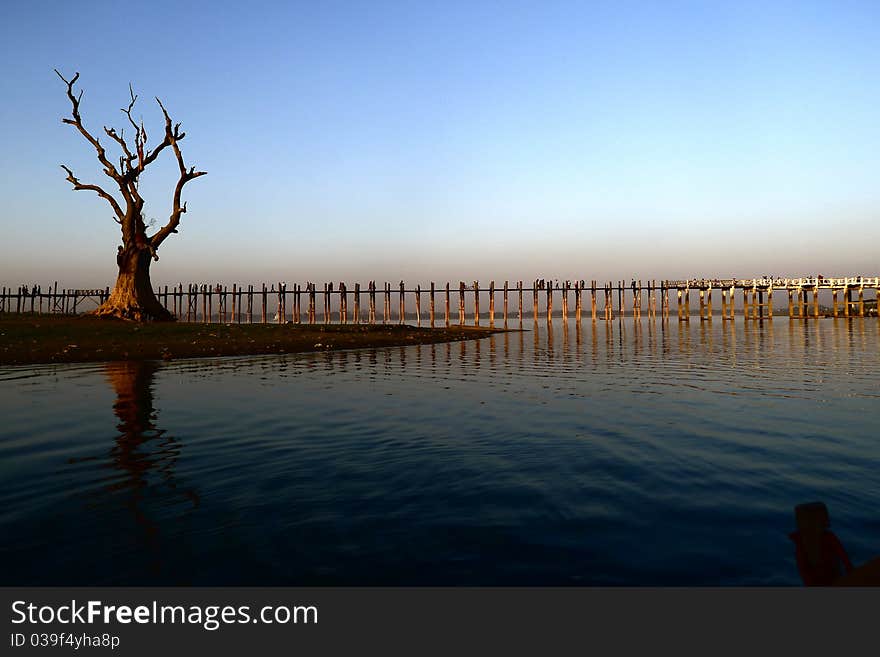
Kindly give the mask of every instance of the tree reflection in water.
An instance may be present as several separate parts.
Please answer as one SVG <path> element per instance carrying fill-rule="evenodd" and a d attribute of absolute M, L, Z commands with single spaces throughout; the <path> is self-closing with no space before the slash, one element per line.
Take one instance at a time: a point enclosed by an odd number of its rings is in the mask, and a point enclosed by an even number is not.
<path fill-rule="evenodd" d="M 104 513 L 118 509 L 120 502 L 131 515 L 140 531 L 130 537 L 149 556 L 154 576 L 163 572 L 162 542 L 178 534 L 181 528 L 176 525 L 200 506 L 199 496 L 195 489 L 181 484 L 175 472 L 181 452 L 181 443 L 165 430 L 157 427 L 153 395 L 154 376 L 162 365 L 154 361 L 121 361 L 104 364 L 105 374 L 116 395 L 112 410 L 118 421 L 115 428 L 119 431 L 107 456 L 94 456 L 83 460 L 98 461 L 112 473 L 102 479 L 102 484 L 91 504 L 100 507 Z"/>

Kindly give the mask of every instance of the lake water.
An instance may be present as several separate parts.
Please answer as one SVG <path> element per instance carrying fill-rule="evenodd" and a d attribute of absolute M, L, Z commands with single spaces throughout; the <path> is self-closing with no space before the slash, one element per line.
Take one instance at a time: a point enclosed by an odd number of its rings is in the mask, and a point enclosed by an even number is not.
<path fill-rule="evenodd" d="M 880 554 L 880 384 L 880 325 L 876 319 L 700 323 L 627 318 L 607 323 L 526 323 L 527 332 L 500 334 L 480 341 L 360 351 L 151 363 L 60 365 L 0 369 L 0 584 L 509 585 L 799 585 L 789 533 L 795 504 L 818 499 L 829 504 L 833 527 L 857 564 Z"/>

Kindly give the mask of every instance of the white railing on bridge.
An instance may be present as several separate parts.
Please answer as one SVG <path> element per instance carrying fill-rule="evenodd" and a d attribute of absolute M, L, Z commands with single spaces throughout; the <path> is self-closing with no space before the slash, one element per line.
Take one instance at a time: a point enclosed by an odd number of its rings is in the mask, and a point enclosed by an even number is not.
<path fill-rule="evenodd" d="M 814 276 L 794 278 L 768 277 L 745 279 L 701 279 L 669 280 L 665 281 L 666 286 L 672 288 L 741 288 L 798 288 L 809 287 L 836 288 L 857 287 L 880 288 L 880 277 L 855 276 L 851 277 L 835 277 Z"/>

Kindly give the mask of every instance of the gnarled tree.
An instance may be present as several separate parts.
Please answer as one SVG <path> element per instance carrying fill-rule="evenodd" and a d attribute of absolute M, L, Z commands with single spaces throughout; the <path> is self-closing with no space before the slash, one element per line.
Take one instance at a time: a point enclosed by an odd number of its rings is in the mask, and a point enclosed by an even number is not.
<path fill-rule="evenodd" d="M 61 165 L 74 189 L 93 191 L 109 203 L 121 228 L 122 244 L 117 253 L 118 274 L 114 288 L 107 300 L 93 312 L 97 316 L 114 317 L 136 321 L 169 321 L 174 319 L 171 313 L 162 306 L 155 297 L 150 280 L 150 267 L 152 260 L 158 260 L 157 250 L 169 235 L 176 232 L 182 215 L 187 211 L 186 204 L 180 202 L 185 183 L 206 173 L 185 166 L 179 143 L 186 135 L 180 131 L 180 123 L 173 124 L 163 104 L 155 98 L 165 118 L 164 139 L 152 148 L 147 148 L 147 134 L 142 121 L 139 126 L 131 115 L 137 99 L 130 85 L 130 103 L 122 110 L 134 132 L 133 145 L 126 140 L 123 128 L 118 132 L 113 128 L 103 127 L 104 133 L 119 147 L 121 154 L 116 162 L 112 161 L 99 139 L 84 127 L 80 113 L 81 91 L 75 94 L 74 87 L 79 77 L 78 72 L 69 80 L 56 70 L 56 74 L 67 84 L 67 94 L 72 106 L 71 117 L 62 119 L 63 123 L 74 126 L 95 150 L 104 173 L 114 182 L 122 201 L 99 185 L 81 183 L 68 166 Z M 144 201 L 138 190 L 139 178 L 146 167 L 155 162 L 161 153 L 169 147 L 176 158 L 179 169 L 179 177 L 173 192 L 171 213 L 167 223 L 151 235 L 147 235 L 147 227 L 143 215 Z"/>

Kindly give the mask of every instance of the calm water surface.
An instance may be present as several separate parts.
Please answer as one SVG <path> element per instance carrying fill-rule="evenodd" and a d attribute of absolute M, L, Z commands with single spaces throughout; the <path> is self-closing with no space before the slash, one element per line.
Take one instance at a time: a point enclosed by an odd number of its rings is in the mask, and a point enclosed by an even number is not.
<path fill-rule="evenodd" d="M 0 369 L 0 572 L 3 584 L 383 584 L 786 585 L 799 583 L 790 540 L 794 504 L 821 498 L 830 506 L 834 528 L 857 563 L 880 554 L 880 451 L 878 444 L 880 324 L 874 319 L 747 323 L 632 321 L 525 324 L 529 332 L 504 334 L 473 342 L 345 352 L 185 361 L 44 366 Z"/>

